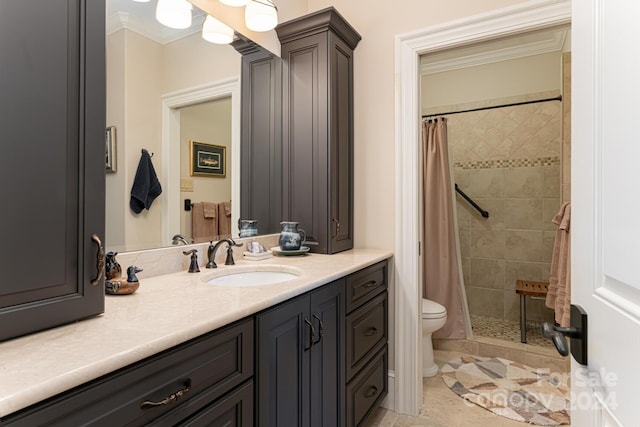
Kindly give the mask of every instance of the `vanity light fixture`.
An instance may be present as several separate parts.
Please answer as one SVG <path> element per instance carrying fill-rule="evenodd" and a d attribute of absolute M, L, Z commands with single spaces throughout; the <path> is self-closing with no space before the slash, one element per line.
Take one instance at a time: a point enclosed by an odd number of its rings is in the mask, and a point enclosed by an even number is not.
<path fill-rule="evenodd" d="M 133 0 L 133 1 L 142 3 L 146 3 L 150 1 L 151 0 Z"/>
<path fill-rule="evenodd" d="M 252 0 L 218 0 L 222 3 L 229 6 L 237 7 L 241 7 L 246 5 Z"/>
<path fill-rule="evenodd" d="M 252 0 L 245 6 L 245 24 L 251 31 L 262 32 L 275 28 L 278 23 L 278 19 L 277 8 L 272 0 Z"/>
<path fill-rule="evenodd" d="M 219 44 L 228 44 L 233 41 L 234 33 L 233 29 L 212 16 L 207 15 L 204 22 L 202 30 L 202 35 L 203 39 L 209 42 Z"/>
<path fill-rule="evenodd" d="M 176 29 L 184 29 L 191 26 L 192 16 L 191 11 L 193 6 L 186 0 L 158 0 L 156 11 L 156 19 L 165 26 Z"/>

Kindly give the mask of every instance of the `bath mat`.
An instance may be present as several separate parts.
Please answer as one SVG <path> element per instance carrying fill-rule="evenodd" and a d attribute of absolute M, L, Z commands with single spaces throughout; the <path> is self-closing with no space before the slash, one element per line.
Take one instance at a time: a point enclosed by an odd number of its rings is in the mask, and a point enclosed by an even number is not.
<path fill-rule="evenodd" d="M 499 415 L 518 421 L 545 426 L 565 425 L 570 423 L 570 417 L 568 412 L 570 391 L 563 375 L 550 373 L 547 369 L 536 369 L 523 364 L 500 358 L 469 356 L 451 360 L 442 367 L 441 372 L 442 378 L 450 389 L 463 398 Z"/>

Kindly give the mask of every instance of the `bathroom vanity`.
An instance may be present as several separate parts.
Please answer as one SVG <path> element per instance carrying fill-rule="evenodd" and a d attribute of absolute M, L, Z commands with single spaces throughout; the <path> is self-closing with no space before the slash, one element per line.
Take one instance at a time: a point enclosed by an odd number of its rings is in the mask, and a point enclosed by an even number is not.
<path fill-rule="evenodd" d="M 182 272 L 144 279 L 138 292 L 132 295 L 106 297 L 105 315 L 1 343 L 0 424 L 5 425 L 80 425 L 88 422 L 97 425 L 194 425 L 228 421 L 242 426 L 307 425 L 356 426 L 380 403 L 387 393 L 387 269 L 390 252 L 377 250 L 352 250 L 331 256 L 315 254 L 301 257 L 275 257 L 261 265 L 280 266 L 299 269 L 300 277 L 279 284 L 241 288 L 214 286 L 206 282 L 215 274 L 208 270 L 193 274 Z M 221 267 L 230 271 L 250 262 L 240 260 L 237 265 Z"/>

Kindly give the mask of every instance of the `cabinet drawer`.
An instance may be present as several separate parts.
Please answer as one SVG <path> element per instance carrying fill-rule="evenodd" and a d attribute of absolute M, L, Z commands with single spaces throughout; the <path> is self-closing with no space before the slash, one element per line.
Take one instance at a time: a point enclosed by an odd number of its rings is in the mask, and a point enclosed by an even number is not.
<path fill-rule="evenodd" d="M 376 356 L 369 365 L 352 380 L 347 386 L 347 427 L 353 427 L 363 425 L 366 419 L 370 414 L 380 403 L 387 393 L 388 387 L 388 373 L 387 346 L 385 346 Z"/>
<path fill-rule="evenodd" d="M 346 344 L 347 354 L 346 360 L 347 366 L 347 379 L 349 379 L 361 369 L 387 341 L 387 323 L 388 303 L 387 292 L 384 292 L 372 300 L 351 313 L 347 317 L 346 322 L 347 340 Z"/>
<path fill-rule="evenodd" d="M 253 412 L 254 412 L 253 401 L 253 381 L 249 381 L 248 383 L 228 394 L 218 401 L 210 405 L 188 419 L 183 421 L 175 425 L 181 427 L 221 427 L 226 426 L 249 427 L 253 427 L 254 423 Z M 174 425 L 161 423 L 157 425 Z"/>
<path fill-rule="evenodd" d="M 253 373 L 253 319 L 249 319 L 193 340 L 103 377 L 20 412 L 3 421 L 6 425 L 29 426 L 46 424 L 55 426 L 86 425 L 104 426 L 145 424 L 170 411 L 182 412 L 182 407 L 189 407 L 189 413 L 198 410 L 251 377 Z M 197 405 L 197 396 L 205 390 L 212 398 Z"/>
<path fill-rule="evenodd" d="M 387 285 L 386 281 L 387 261 L 383 261 L 373 265 L 351 275 L 346 278 L 346 301 L 347 313 L 353 310 L 363 304 L 371 298 L 386 289 Z"/>

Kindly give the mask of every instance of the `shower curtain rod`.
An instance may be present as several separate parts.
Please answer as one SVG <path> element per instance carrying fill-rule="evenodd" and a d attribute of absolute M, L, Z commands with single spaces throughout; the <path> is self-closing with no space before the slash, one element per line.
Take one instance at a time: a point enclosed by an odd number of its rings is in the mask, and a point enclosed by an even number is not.
<path fill-rule="evenodd" d="M 422 115 L 422 119 L 426 118 L 440 116 L 450 115 L 462 113 L 479 111 L 484 110 L 507 107 L 538 103 L 552 101 L 562 101 L 562 96 L 560 95 L 556 97 L 541 99 L 537 100 L 525 101 L 500 105 L 483 107 L 458 111 L 454 111 L 434 114 Z"/>

